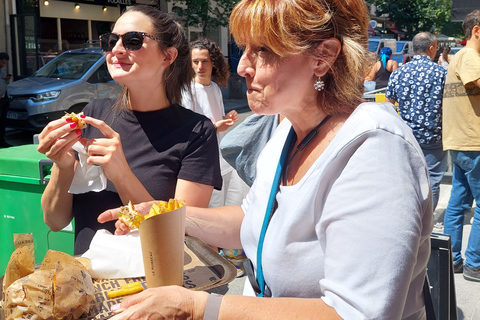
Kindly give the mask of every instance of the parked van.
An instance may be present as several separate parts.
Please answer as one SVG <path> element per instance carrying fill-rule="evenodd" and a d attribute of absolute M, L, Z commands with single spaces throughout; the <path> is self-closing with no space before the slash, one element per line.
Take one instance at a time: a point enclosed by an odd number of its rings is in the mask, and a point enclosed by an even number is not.
<path fill-rule="evenodd" d="M 121 93 L 121 87 L 111 77 L 107 69 L 104 56 L 99 46 L 67 51 L 53 59 L 31 76 L 14 82 L 7 87 L 10 102 L 10 106 L 7 115 L 7 127 L 38 132 L 42 130 L 48 122 L 60 118 L 67 112 L 80 112 L 91 101 L 98 98 L 118 98 Z"/>
<path fill-rule="evenodd" d="M 397 52 L 396 51 L 396 41 L 395 39 L 387 38 L 374 37 L 370 37 L 368 40 L 368 47 L 369 51 L 374 52 L 378 55 L 380 50 L 384 47 L 390 47 L 393 53 Z"/>

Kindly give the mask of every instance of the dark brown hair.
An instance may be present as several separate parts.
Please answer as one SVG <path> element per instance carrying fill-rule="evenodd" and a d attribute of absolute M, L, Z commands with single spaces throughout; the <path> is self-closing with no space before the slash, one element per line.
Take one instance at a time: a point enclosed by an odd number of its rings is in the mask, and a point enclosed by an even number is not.
<path fill-rule="evenodd" d="M 474 11 L 468 14 L 464 20 L 462 24 L 462 26 L 465 36 L 466 40 L 470 40 L 472 31 L 475 26 L 480 26 L 480 10 L 474 10 Z"/>
<path fill-rule="evenodd" d="M 187 38 L 181 25 L 175 21 L 171 16 L 151 6 L 141 5 L 137 5 L 128 8 L 122 15 L 127 12 L 138 12 L 142 13 L 150 19 L 153 25 L 153 36 L 159 40 L 157 42 L 162 50 L 172 47 L 177 49 L 178 54 L 174 62 L 169 65 L 166 69 L 163 76 L 166 95 L 168 101 L 172 104 L 181 104 L 181 91 L 189 88 L 191 80 L 194 74 L 191 64 L 191 56 Z M 129 106 L 128 88 L 123 85 L 123 91 L 118 103 L 124 107 Z"/>
<path fill-rule="evenodd" d="M 200 38 L 190 43 L 191 50 L 196 49 L 204 50 L 204 49 L 208 50 L 213 65 L 212 76 L 213 80 L 220 86 L 226 87 L 228 83 L 228 79 L 230 74 L 227 63 L 219 46 L 213 41 L 209 39 L 205 38 Z"/>

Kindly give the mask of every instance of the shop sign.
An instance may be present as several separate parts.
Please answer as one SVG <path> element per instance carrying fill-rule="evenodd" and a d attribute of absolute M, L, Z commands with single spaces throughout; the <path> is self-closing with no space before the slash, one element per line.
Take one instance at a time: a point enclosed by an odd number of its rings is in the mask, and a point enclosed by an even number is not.
<path fill-rule="evenodd" d="M 386 29 L 396 29 L 396 22 L 388 21 L 386 21 L 385 26 Z"/>
<path fill-rule="evenodd" d="M 60 0 L 58 1 L 63 1 L 79 3 L 91 4 L 103 6 L 114 6 L 121 5 L 130 6 L 135 4 L 137 0 Z"/>

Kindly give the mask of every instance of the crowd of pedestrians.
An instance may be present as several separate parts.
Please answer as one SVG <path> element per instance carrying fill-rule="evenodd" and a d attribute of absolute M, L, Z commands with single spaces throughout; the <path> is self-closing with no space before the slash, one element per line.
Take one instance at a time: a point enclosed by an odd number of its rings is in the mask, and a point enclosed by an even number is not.
<path fill-rule="evenodd" d="M 453 165 L 451 193 L 444 218 L 444 233 L 450 235 L 452 244 L 454 273 L 463 273 L 464 279 L 472 281 L 480 281 L 480 208 L 475 207 L 472 225 L 464 260 L 462 253 L 462 235 L 465 214 L 472 209 L 473 201 L 479 203 L 480 197 L 480 9 L 467 15 L 462 25 L 466 40 L 466 46 L 451 58 L 449 47 L 444 48 L 437 63 L 433 62 L 437 49 L 437 42 L 434 36 L 426 32 L 417 34 L 413 40 L 414 56 L 410 62 L 402 66 L 391 74 L 385 94 L 387 101 L 398 104 L 398 112 L 412 130 L 424 154 L 428 166 L 433 197 L 434 209 L 438 203 L 440 183 L 447 166 L 447 153 L 450 153 Z"/>

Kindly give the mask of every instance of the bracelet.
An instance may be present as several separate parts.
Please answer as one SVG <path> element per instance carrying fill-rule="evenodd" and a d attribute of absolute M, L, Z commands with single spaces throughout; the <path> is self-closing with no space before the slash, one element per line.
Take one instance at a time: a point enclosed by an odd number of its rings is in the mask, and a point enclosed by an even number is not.
<path fill-rule="evenodd" d="M 218 318 L 220 306 L 223 298 L 223 297 L 224 296 L 213 293 L 209 294 L 205 308 L 203 319 L 204 320 L 217 320 Z"/>

